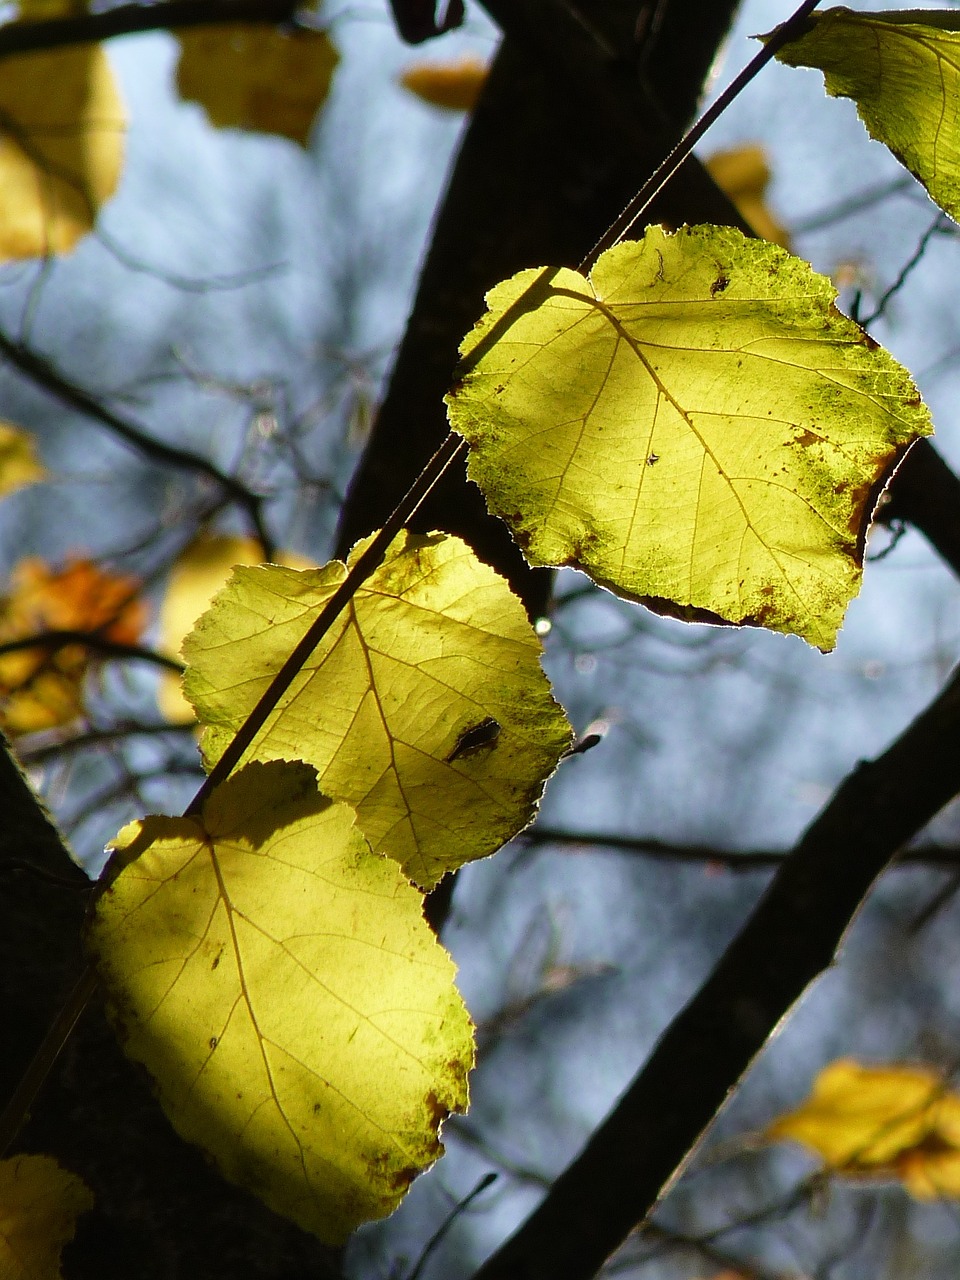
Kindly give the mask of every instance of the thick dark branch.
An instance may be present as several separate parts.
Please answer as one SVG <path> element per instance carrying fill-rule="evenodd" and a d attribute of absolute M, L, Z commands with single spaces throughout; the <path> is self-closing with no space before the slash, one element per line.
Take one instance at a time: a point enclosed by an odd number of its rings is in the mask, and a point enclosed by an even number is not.
<path fill-rule="evenodd" d="M 878 760 L 860 765 L 840 786 L 830 803 L 807 831 L 701 989 L 667 1029 L 647 1063 L 575 1162 L 561 1175 L 538 1210 L 476 1274 L 473 1280 L 588 1280 L 664 1194 L 750 1064 L 810 982 L 832 964 L 846 932 L 873 884 L 893 856 L 960 791 L 960 670 L 937 699 Z"/>
<path fill-rule="evenodd" d="M 169 0 L 169 2 L 123 5 L 103 12 L 43 21 L 10 23 L 0 27 L 0 57 L 103 40 L 116 36 L 143 31 L 230 22 L 264 23 L 273 25 L 292 22 L 300 6 L 292 0 Z"/>
<path fill-rule="evenodd" d="M 921 531 L 956 575 L 960 578 L 960 480 L 952 471 L 928 439 L 922 439 L 912 446 L 894 476 L 877 518 L 885 523 L 901 520 L 909 522 Z"/>
<path fill-rule="evenodd" d="M 28 379 L 67 406 L 99 422 L 109 429 L 127 445 L 157 464 L 193 473 L 213 482 L 227 497 L 245 511 L 267 559 L 272 558 L 273 545 L 265 526 L 262 509 L 263 500 L 234 477 L 222 471 L 207 458 L 158 440 L 138 425 L 112 411 L 90 393 L 70 382 L 46 359 L 0 331 L 0 354 Z"/>
<path fill-rule="evenodd" d="M 178 673 L 183 671 L 183 662 L 144 646 L 116 641 L 94 631 L 60 629 L 42 632 L 8 641 L 0 642 L 0 656 L 25 650 L 38 649 L 51 653 L 69 646 L 80 646 L 105 657 L 144 661 Z"/>

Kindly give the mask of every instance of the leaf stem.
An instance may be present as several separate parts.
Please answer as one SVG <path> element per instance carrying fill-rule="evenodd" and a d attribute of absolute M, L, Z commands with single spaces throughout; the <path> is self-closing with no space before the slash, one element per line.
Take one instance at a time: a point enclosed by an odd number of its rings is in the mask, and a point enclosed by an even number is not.
<path fill-rule="evenodd" d="M 592 268 L 601 254 L 621 241 L 692 152 L 694 147 L 743 90 L 784 45 L 797 36 L 809 16 L 819 4 L 819 0 L 803 0 L 797 10 L 766 39 L 764 46 L 696 122 L 665 158 L 580 264 L 580 271 L 585 272 Z"/>

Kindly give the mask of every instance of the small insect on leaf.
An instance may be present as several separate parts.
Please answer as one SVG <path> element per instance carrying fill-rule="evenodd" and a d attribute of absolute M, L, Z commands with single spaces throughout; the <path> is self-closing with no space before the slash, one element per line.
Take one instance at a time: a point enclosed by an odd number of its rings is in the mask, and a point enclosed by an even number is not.
<path fill-rule="evenodd" d="M 501 731 L 501 725 L 491 717 L 487 717 L 479 723 L 461 732 L 453 750 L 446 758 L 448 763 L 472 755 L 485 748 L 495 746 Z"/>

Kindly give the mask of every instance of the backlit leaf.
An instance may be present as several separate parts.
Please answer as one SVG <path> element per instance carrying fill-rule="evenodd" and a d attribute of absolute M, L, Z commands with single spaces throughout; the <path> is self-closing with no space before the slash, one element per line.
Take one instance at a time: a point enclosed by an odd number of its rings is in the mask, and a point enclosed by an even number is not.
<path fill-rule="evenodd" d="M 364 585 L 296 679 L 255 742 L 249 758 L 306 759 L 317 767 L 323 791 L 355 807 L 359 824 L 375 849 L 393 856 L 416 883 L 430 888 L 445 871 L 492 852 L 531 821 L 545 780 L 570 742 L 570 730 L 539 665 L 541 646 L 521 606 L 504 581 L 454 536 L 404 534 L 394 543 L 387 561 Z M 347 568 L 336 560 L 318 570 L 299 572 L 273 566 L 239 569 L 185 643 L 185 691 L 207 728 L 201 743 L 208 766 L 216 760 L 322 606 L 346 575 Z"/>
<path fill-rule="evenodd" d="M 673 235 L 652 226 L 642 241 L 623 243 L 602 255 L 588 279 L 567 269 L 528 270 L 499 285 L 488 296 L 489 311 L 463 343 L 464 375 L 447 398 L 452 426 L 472 445 L 469 472 L 533 564 L 573 565 L 616 593 L 679 617 L 754 625 L 798 634 L 824 650 L 832 648 L 847 604 L 859 588 L 866 529 L 881 487 L 911 440 L 932 430 L 909 374 L 835 308 L 832 284 L 778 247 L 721 227 L 682 228 Z"/>
<path fill-rule="evenodd" d="M 220 589 L 225 585 L 234 566 L 261 563 L 263 556 L 261 546 L 255 539 L 240 536 L 202 533 L 189 544 L 173 565 L 160 611 L 160 648 L 171 657 L 179 657 L 184 639 Z M 193 718 L 193 708 L 182 694 L 180 677 L 173 671 L 162 673 L 158 688 L 158 705 L 169 720 L 182 720 Z M 310 564 L 307 558 L 292 552 L 280 552 L 277 562 L 289 567 L 304 568 Z"/>
<path fill-rule="evenodd" d="M 6 1280 L 60 1280 L 60 1251 L 74 1236 L 77 1217 L 93 1207 L 94 1195 L 79 1177 L 61 1168 L 52 1157 L 37 1155 L 19 1155 L 0 1162 L 0 1275 Z"/>
<path fill-rule="evenodd" d="M 314 770 L 302 764 L 253 763 L 215 790 L 200 819 L 150 817 L 125 827 L 113 845 L 123 868 L 98 903 L 88 937 L 126 1052 L 149 1069 L 165 1111 L 179 1134 L 209 1151 L 224 1175 L 328 1243 L 340 1243 L 360 1222 L 392 1212 L 415 1175 L 441 1155 L 438 1127 L 448 1112 L 465 1110 L 473 1052 L 471 1023 L 454 985 L 455 966 L 422 918 L 422 899 L 391 860 L 375 855 L 355 827 L 353 811 L 318 794 Z"/>
<path fill-rule="evenodd" d="M 306 30 L 286 31 L 259 24 L 239 24 L 189 27 L 176 32 L 181 48 L 176 81 L 181 98 L 200 103 L 213 125 L 274 133 L 306 145 L 313 120 L 327 93 L 339 56 L 325 33 Z"/>
<path fill-rule="evenodd" d="M 105 639 L 126 644 L 138 643 L 146 618 L 145 604 L 137 596 L 141 583 L 132 576 L 108 573 L 87 559 L 73 559 L 57 570 L 39 559 L 29 558 L 19 562 L 0 601 L 0 644 L 53 631 L 96 632 Z M 69 722 L 82 714 L 85 678 L 97 655 L 83 644 L 68 644 L 55 647 L 42 645 L 0 654 L 0 724 L 9 735 L 38 731 Z"/>
<path fill-rule="evenodd" d="M 36 455 L 33 437 L 29 433 L 4 422 L 0 422 L 0 497 L 43 479 L 46 473 Z"/>
<path fill-rule="evenodd" d="M 122 168 L 126 115 L 107 57 L 101 46 L 89 44 L 4 58 L 0 86 L 0 260 L 69 252 L 92 227 L 100 206 L 115 192 Z"/>
<path fill-rule="evenodd" d="M 771 170 L 763 147 L 756 144 L 746 144 L 735 148 L 715 153 L 705 160 L 704 165 L 717 184 L 728 196 L 756 233 L 765 239 L 789 249 L 789 234 L 771 211 L 765 200 L 766 192 L 771 180 Z"/>
<path fill-rule="evenodd" d="M 409 91 L 429 104 L 453 111 L 471 111 L 475 106 L 488 74 L 488 64 L 476 56 L 468 54 L 456 61 L 443 63 L 429 62 L 419 62 L 407 68 L 401 76 L 400 82 Z"/>
<path fill-rule="evenodd" d="M 871 137 L 885 144 L 908 170 L 918 178 L 935 201 L 955 219 L 960 219 L 960 130 L 957 123 L 960 112 L 960 14 L 950 10 L 920 10 L 880 13 L 856 12 L 840 7 L 811 16 L 807 33 L 785 45 L 775 56 L 787 65 L 819 68 L 823 72 L 828 95 L 852 98 Z"/>
<path fill-rule="evenodd" d="M 779 1118 L 765 1132 L 767 1140 L 792 1140 L 818 1153 L 829 1170 L 843 1176 L 897 1178 L 917 1199 L 960 1198 L 960 1095 L 948 1089 L 942 1076 L 934 1070 L 910 1066 L 865 1066 L 846 1058 L 826 1066 L 816 1079 L 810 1097 L 798 1109 Z"/>

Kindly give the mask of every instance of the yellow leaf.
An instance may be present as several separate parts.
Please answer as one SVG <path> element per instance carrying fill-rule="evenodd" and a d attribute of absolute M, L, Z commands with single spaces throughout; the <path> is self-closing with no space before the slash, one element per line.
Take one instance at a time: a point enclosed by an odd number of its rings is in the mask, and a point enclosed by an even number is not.
<path fill-rule="evenodd" d="M 787 65 L 819 68 L 823 72 L 827 94 L 853 99 L 870 136 L 886 145 L 900 162 L 925 186 L 933 200 L 955 219 L 960 219 L 960 133 L 956 124 L 960 110 L 960 17 L 953 11 L 912 10 L 883 13 L 854 12 L 840 6 L 808 19 L 806 33 L 785 45 L 775 56 Z"/>
<path fill-rule="evenodd" d="M 429 104 L 453 111 L 469 111 L 474 108 L 487 78 L 488 70 L 487 64 L 477 56 L 468 54 L 456 61 L 444 63 L 419 62 L 406 69 L 401 76 L 400 83 L 409 91 Z"/>
<path fill-rule="evenodd" d="M 365 583 L 302 670 L 257 739 L 247 758 L 306 759 L 317 767 L 323 791 L 357 809 L 359 824 L 374 848 L 395 858 L 414 882 L 429 888 L 448 870 L 492 852 L 531 821 L 544 783 L 570 742 L 570 730 L 540 667 L 540 643 L 509 586 L 459 539 L 441 534 L 421 536 L 405 533 L 396 540 L 384 565 Z M 201 742 L 208 766 L 215 761 L 348 569 L 335 560 L 319 570 L 299 572 L 276 567 L 240 568 L 183 646 L 188 666 L 183 688 L 207 729 Z M 352 563 L 366 544 L 359 544 L 350 557 Z"/>
<path fill-rule="evenodd" d="M 36 455 L 33 437 L 28 433 L 7 423 L 0 422 L 0 497 L 43 479 L 46 473 Z"/>
<path fill-rule="evenodd" d="M 123 868 L 98 903 L 88 936 L 127 1054 L 149 1068 L 165 1111 L 179 1134 L 209 1151 L 224 1175 L 328 1243 L 339 1244 L 358 1223 L 392 1212 L 415 1175 L 441 1155 L 438 1127 L 448 1112 L 465 1110 L 473 1052 L 471 1023 L 454 985 L 455 966 L 422 918 L 422 899 L 390 860 L 375 855 L 355 828 L 353 811 L 318 794 L 314 770 L 303 764 L 253 763 L 215 790 L 200 819 L 150 817 L 124 828 L 113 846 Z"/>
<path fill-rule="evenodd" d="M 204 532 L 194 539 L 178 558 L 172 569 L 160 611 L 160 648 L 174 658 L 180 655 L 182 643 L 199 617 L 209 606 L 216 593 L 225 585 L 234 566 L 261 563 L 263 550 L 255 539 L 233 535 L 208 534 Z M 168 720 L 193 719 L 193 708 L 182 694 L 180 677 L 173 672 L 163 672 L 158 689 L 158 705 Z M 295 568 L 306 568 L 310 563 L 307 558 L 292 552 L 280 552 L 278 563 Z"/>
<path fill-rule="evenodd" d="M 4 58 L 0 92 L 0 260 L 69 252 L 93 226 L 99 207 L 112 195 L 118 184 L 122 166 L 126 118 L 119 92 L 103 48 L 95 44 Z"/>
<path fill-rule="evenodd" d="M 0 1275 L 5 1280 L 60 1280 L 60 1250 L 74 1237 L 77 1217 L 94 1206 L 94 1196 L 79 1177 L 61 1168 L 52 1157 L 37 1155 L 20 1155 L 0 1162 Z"/>
<path fill-rule="evenodd" d="M 929 1069 L 902 1065 L 875 1067 L 844 1059 L 830 1064 L 818 1075 L 808 1100 L 795 1111 L 781 1117 L 765 1131 L 767 1140 L 794 1140 L 816 1152 L 829 1170 L 844 1176 L 897 1178 L 917 1199 L 960 1198 L 960 1095 L 948 1090 L 941 1074 Z"/>
<path fill-rule="evenodd" d="M 860 587 L 865 532 L 880 490 L 912 439 L 931 432 L 929 417 L 907 372 L 835 308 L 832 283 L 778 247 L 721 227 L 682 228 L 673 235 L 651 226 L 643 241 L 622 243 L 601 256 L 588 279 L 569 269 L 526 270 L 488 294 L 489 311 L 462 344 L 466 372 L 447 398 L 451 425 L 471 443 L 469 472 L 533 564 L 575 566 L 618 594 L 678 617 L 752 625 L 798 634 L 825 651 L 832 648 L 847 604 Z"/>
<path fill-rule="evenodd" d="M 41 560 L 30 558 L 21 561 L 14 571 L 7 591 L 0 599 L 0 644 L 52 631 L 90 631 L 118 643 L 137 644 L 145 623 L 146 609 L 137 595 L 141 584 L 135 577 L 107 573 L 85 558 L 71 560 L 61 569 L 53 569 Z M 57 647 L 39 645 L 0 655 L 0 726 L 12 736 L 65 724 L 82 714 L 85 677 L 96 655 L 83 645 L 70 644 Z"/>
<path fill-rule="evenodd" d="M 43 21 L 52 19 L 82 16 L 88 10 L 84 0 L 19 0 L 18 7 L 18 20 L 25 22 Z"/>
<path fill-rule="evenodd" d="M 785 248 L 789 248 L 789 234 L 771 212 L 765 201 L 765 195 L 771 179 L 771 173 L 764 149 L 756 144 L 746 144 L 736 148 L 715 153 L 705 161 L 706 169 L 758 235 Z"/>
<path fill-rule="evenodd" d="M 325 33 L 305 30 L 289 32 L 259 24 L 239 24 L 189 27 L 176 32 L 182 50 L 176 76 L 181 98 L 201 104 L 213 126 L 238 128 L 279 134 L 306 146 L 316 112 L 326 97 L 339 56 Z"/>

